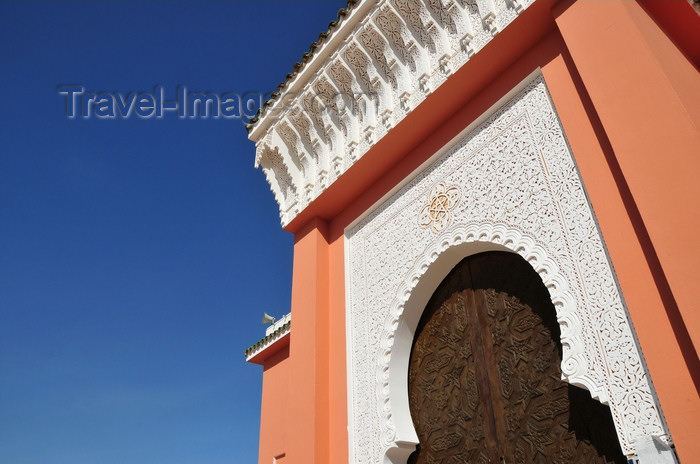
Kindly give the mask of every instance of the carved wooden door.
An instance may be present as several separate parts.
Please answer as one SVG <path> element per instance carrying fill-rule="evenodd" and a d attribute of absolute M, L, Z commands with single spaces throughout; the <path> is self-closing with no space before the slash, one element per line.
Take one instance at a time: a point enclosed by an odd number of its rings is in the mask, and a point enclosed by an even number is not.
<path fill-rule="evenodd" d="M 464 260 L 446 277 L 429 302 L 417 329 L 409 367 L 409 389 L 410 407 L 420 444 L 408 463 L 505 463 L 510 464 L 539 463 L 554 464 L 627 462 L 620 450 L 609 408 L 590 398 L 589 394 L 560 380 L 561 351 L 558 326 L 549 296 L 539 277 L 519 255 L 492 252 L 473 256 Z"/>

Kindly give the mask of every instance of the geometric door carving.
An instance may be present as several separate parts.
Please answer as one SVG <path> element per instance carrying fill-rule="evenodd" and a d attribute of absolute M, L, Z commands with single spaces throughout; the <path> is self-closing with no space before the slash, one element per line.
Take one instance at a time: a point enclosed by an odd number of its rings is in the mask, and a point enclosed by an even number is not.
<path fill-rule="evenodd" d="M 419 441 L 418 447 L 408 460 L 409 464 L 436 463 L 544 463 L 549 464 L 594 463 L 627 463 L 619 444 L 609 408 L 590 397 L 589 393 L 561 380 L 561 350 L 559 326 L 548 292 L 538 275 L 528 263 L 517 254 L 502 252 L 488 252 L 471 256 L 460 262 L 441 283 L 429 301 L 416 330 L 409 365 L 409 406 Z"/>

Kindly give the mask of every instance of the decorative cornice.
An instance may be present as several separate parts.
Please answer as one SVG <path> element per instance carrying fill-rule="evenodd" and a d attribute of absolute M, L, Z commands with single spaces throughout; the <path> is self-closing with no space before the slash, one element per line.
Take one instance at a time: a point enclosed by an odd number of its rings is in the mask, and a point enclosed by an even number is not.
<path fill-rule="evenodd" d="M 428 0 L 422 1 L 387 0 L 358 2 L 315 48 L 313 55 L 285 82 L 275 100 L 270 100 L 258 120 L 249 127 L 249 136 L 256 144 L 256 167 L 262 167 L 280 208 L 281 223 L 284 227 L 395 126 L 531 4 L 533 0 Z"/>
<path fill-rule="evenodd" d="M 246 128 L 249 132 L 253 130 L 259 120 L 265 113 L 270 106 L 272 106 L 292 80 L 294 79 L 309 61 L 313 58 L 315 54 L 333 33 L 336 29 L 348 15 L 351 10 L 360 0 L 348 0 L 345 8 L 342 8 L 338 11 L 336 20 L 330 22 L 326 31 L 320 33 L 318 40 L 311 44 L 308 51 L 303 54 L 301 60 L 293 65 L 293 72 L 287 74 L 286 79 L 278 85 L 277 90 L 271 93 L 270 97 L 258 111 L 258 113 L 246 124 Z"/>

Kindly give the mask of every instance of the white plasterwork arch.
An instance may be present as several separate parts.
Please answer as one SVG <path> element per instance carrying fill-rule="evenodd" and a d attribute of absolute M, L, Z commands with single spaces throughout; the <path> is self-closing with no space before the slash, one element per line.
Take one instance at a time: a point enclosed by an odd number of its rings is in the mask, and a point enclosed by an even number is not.
<path fill-rule="evenodd" d="M 407 378 L 411 350 L 416 328 L 426 306 L 434 291 L 450 271 L 463 259 L 469 256 L 488 251 L 505 251 L 520 254 L 540 276 L 549 293 L 555 308 L 561 331 L 562 357 L 562 378 L 571 384 L 587 389 L 593 397 L 608 405 L 606 386 L 598 385 L 586 376 L 586 359 L 583 353 L 585 346 L 574 298 L 567 289 L 568 284 L 564 276 L 559 273 L 555 262 L 546 256 L 546 251 L 531 238 L 524 235 L 515 229 L 507 229 L 501 225 L 482 224 L 454 228 L 440 235 L 412 270 L 408 278 L 401 284 L 399 294 L 393 303 L 382 333 L 381 342 L 383 352 L 379 359 L 379 370 L 381 377 L 378 394 L 386 408 L 382 425 L 386 427 L 384 435 L 387 439 L 385 454 L 387 461 L 404 464 L 418 442 L 409 409 Z"/>
<path fill-rule="evenodd" d="M 448 272 L 464 257 L 481 251 L 498 250 L 515 252 L 531 263 L 550 293 L 560 324 L 563 350 L 562 375 L 566 381 L 590 390 L 592 396 L 609 405 L 624 454 L 635 455 L 634 441 L 651 435 L 670 440 L 628 317 L 605 247 L 575 164 L 543 78 L 539 74 L 511 93 L 511 97 L 468 129 L 418 173 L 346 230 L 346 266 L 349 438 L 351 463 L 403 463 L 417 441 L 408 409 L 407 368 L 414 330 L 428 299 Z"/>

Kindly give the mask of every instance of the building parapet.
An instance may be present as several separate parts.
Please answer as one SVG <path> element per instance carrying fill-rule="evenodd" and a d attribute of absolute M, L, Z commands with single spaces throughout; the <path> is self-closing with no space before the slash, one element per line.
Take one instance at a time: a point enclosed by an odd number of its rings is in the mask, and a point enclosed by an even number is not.
<path fill-rule="evenodd" d="M 270 347 L 278 348 L 288 337 L 291 331 L 291 312 L 275 322 L 266 329 L 265 337 L 245 350 L 244 353 L 247 362 L 259 363 L 269 354 L 278 350 Z M 265 356 L 262 355 L 265 351 Z"/>

